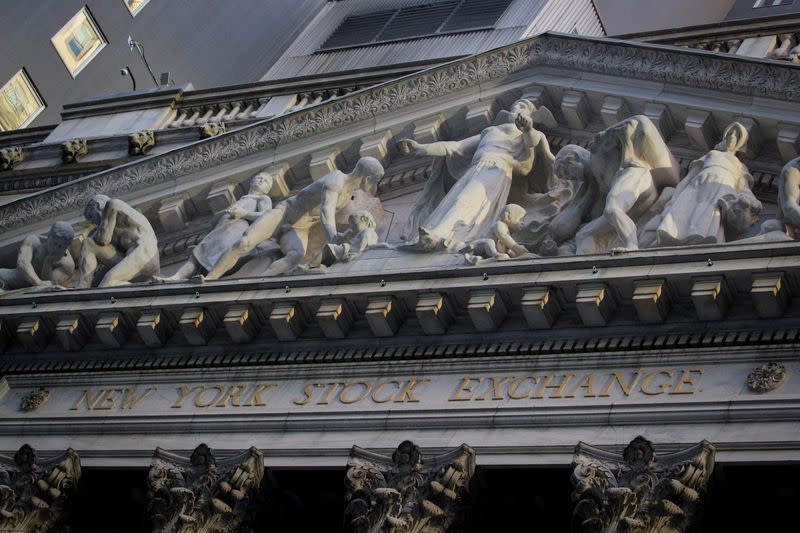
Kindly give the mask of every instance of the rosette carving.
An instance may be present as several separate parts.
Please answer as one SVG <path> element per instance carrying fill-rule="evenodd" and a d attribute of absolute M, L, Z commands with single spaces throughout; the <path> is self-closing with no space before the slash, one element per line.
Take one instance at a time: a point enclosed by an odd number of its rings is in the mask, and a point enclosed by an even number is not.
<path fill-rule="evenodd" d="M 215 532 L 230 533 L 239 531 L 246 519 L 250 498 L 262 481 L 264 470 L 262 453 L 253 447 L 237 456 L 218 462 L 207 445 L 201 443 L 188 458 L 157 448 L 155 452 L 148 476 L 149 491 L 147 510 L 152 523 L 152 531 L 162 533 L 210 533 Z"/>
<path fill-rule="evenodd" d="M 444 533 L 451 530 L 459 521 L 475 466 L 475 452 L 465 444 L 455 450 L 423 461 L 419 447 L 409 441 L 403 441 L 391 457 L 385 456 L 356 447 L 351 450 L 346 477 L 347 505 L 345 511 L 345 530 L 354 533 Z"/>
<path fill-rule="evenodd" d="M 574 488 L 572 495 L 574 504 L 573 521 L 575 530 L 587 533 L 678 533 L 686 530 L 692 518 L 695 507 L 713 470 L 715 449 L 711 444 L 705 441 L 681 451 L 657 457 L 651 442 L 639 436 L 628 445 L 621 455 L 582 443 L 578 443 L 573 461 L 572 481 Z"/>
<path fill-rule="evenodd" d="M 750 391 L 758 393 L 764 393 L 769 392 L 778 388 L 783 384 L 788 374 L 786 367 L 782 363 L 769 362 L 751 371 L 747 377 L 747 386 Z"/>
<path fill-rule="evenodd" d="M 45 532 L 51 529 L 61 517 L 68 497 L 79 480 L 81 475 L 80 458 L 74 450 L 70 449 L 56 457 L 38 463 L 35 451 L 26 443 L 18 451 L 12 459 L 0 455 L 0 532 Z"/>

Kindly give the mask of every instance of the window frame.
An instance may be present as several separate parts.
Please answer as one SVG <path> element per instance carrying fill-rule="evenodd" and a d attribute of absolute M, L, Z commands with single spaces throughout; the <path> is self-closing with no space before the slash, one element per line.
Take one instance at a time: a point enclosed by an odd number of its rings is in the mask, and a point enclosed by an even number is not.
<path fill-rule="evenodd" d="M 126 0 L 121 0 L 124 5 L 132 18 L 135 18 L 149 2 L 151 0 L 142 0 L 138 7 L 134 9 L 131 8 Z"/>
<path fill-rule="evenodd" d="M 19 77 L 22 83 L 29 91 L 39 105 L 35 111 L 30 115 L 18 126 L 12 129 L 6 129 L 0 122 L 0 132 L 8 131 L 12 131 L 25 128 L 33 122 L 47 107 L 43 98 L 28 74 L 25 68 L 21 68 L 0 87 L 0 94 Z"/>
<path fill-rule="evenodd" d="M 108 43 L 108 41 L 91 13 L 88 6 L 84 5 L 81 9 L 62 26 L 51 38 L 51 43 L 54 47 L 62 62 L 73 79 L 93 60 Z M 83 25 L 84 19 L 87 23 L 91 30 L 97 37 L 99 42 L 93 49 L 82 57 L 76 59 L 70 48 L 70 37 L 74 36 L 75 30 Z M 70 65 L 74 63 L 74 67 Z"/>

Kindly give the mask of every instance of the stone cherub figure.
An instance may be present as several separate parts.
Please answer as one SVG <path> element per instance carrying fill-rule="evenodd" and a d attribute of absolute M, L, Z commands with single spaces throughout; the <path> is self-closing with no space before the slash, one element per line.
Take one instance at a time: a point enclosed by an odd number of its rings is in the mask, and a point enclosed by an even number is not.
<path fill-rule="evenodd" d="M 363 210 L 351 214 L 348 219 L 349 229 L 345 231 L 341 239 L 341 244 L 328 243 L 323 247 L 319 261 L 323 266 L 330 266 L 337 262 L 352 262 L 362 253 L 370 249 L 390 247 L 385 243 L 378 243 L 379 238 L 376 229 L 376 221 L 370 212 Z"/>
<path fill-rule="evenodd" d="M 284 257 L 272 263 L 263 275 L 272 276 L 288 272 L 298 266 L 307 252 L 310 228 L 317 223 L 321 223 L 327 242 L 340 243 L 343 237 L 336 229 L 336 212 L 344 207 L 351 201 L 356 190 L 373 191 L 385 171 L 377 159 L 363 156 L 350 174 L 335 170 L 307 186 L 294 195 L 284 200 L 255 220 L 241 238 L 235 242 L 203 279 L 210 280 L 218 279 L 234 267 L 239 259 L 267 239 L 277 239 Z"/>
<path fill-rule="evenodd" d="M 91 286 L 100 263 L 109 268 L 97 286 L 102 287 L 109 287 L 127 284 L 133 281 L 146 281 L 158 274 L 160 265 L 156 235 L 147 218 L 141 213 L 126 203 L 118 199 L 112 199 L 102 194 L 97 194 L 89 201 L 83 213 L 86 219 L 97 226 L 84 240 L 80 251 L 78 288 L 87 288 Z"/>
<path fill-rule="evenodd" d="M 522 223 L 526 213 L 525 209 L 515 204 L 507 204 L 500 213 L 499 219 L 490 226 L 489 237 L 475 240 L 459 251 L 465 254 L 466 261 L 470 264 L 478 264 L 482 259 L 507 260 L 527 255 L 531 255 L 526 247 L 516 242 L 511 233 L 517 231 L 522 227 Z"/>
<path fill-rule="evenodd" d="M 527 182 L 513 187 L 526 193 L 530 191 L 545 192 L 552 174 L 552 165 L 554 158 L 545 135 L 532 127 L 534 122 L 555 124 L 547 108 L 537 108 L 529 99 L 516 100 L 509 111 L 501 111 L 498 116 L 498 125 L 487 127 L 479 134 L 460 141 L 442 141 L 423 145 L 409 138 L 399 142 L 401 152 L 418 156 L 431 156 L 444 158 L 444 165 L 438 165 L 415 206 L 404 234 L 408 237 L 416 233 L 419 241 L 410 249 L 425 251 L 443 249 L 457 250 L 486 234 L 488 227 L 497 220 L 501 211 L 508 201 L 514 179 L 527 178 Z"/>
<path fill-rule="evenodd" d="M 192 251 L 192 254 L 174 275 L 161 280 L 166 281 L 173 281 L 190 279 L 201 268 L 206 272 L 210 271 L 225 252 L 244 235 L 253 222 L 272 208 L 272 202 L 267 194 L 272 187 L 274 181 L 272 176 L 266 173 L 258 173 L 251 179 L 249 191 L 221 214 L 215 226 Z"/>
<path fill-rule="evenodd" d="M 680 167 L 670 152 L 659 131 L 649 118 L 643 115 L 634 115 L 596 134 L 589 146 L 591 171 L 598 183 L 599 191 L 606 199 L 602 215 L 583 226 L 576 234 L 576 254 L 608 252 L 608 242 L 620 241 L 622 245 L 610 247 L 617 250 L 635 250 L 639 248 L 636 220 L 650 209 L 658 200 L 660 191 L 663 187 L 673 187 L 678 184 Z"/>
<path fill-rule="evenodd" d="M 750 192 L 752 178 L 746 166 L 737 158 L 736 153 L 746 146 L 748 139 L 747 129 L 737 121 L 725 128 L 722 141 L 704 156 L 692 162 L 685 178 L 678 184 L 670 201 L 663 212 L 656 234 L 655 246 L 668 246 L 717 243 L 726 242 L 725 227 L 721 206 L 735 205 L 729 202 L 731 197 L 736 197 L 744 191 Z M 740 199 L 746 203 L 748 199 Z"/>
<path fill-rule="evenodd" d="M 68 249 L 75 236 L 72 226 L 65 222 L 55 222 L 50 228 L 46 238 L 36 235 L 29 235 L 22 242 L 17 252 L 15 268 L 0 268 L 0 290 L 14 290 L 27 287 L 39 287 L 44 288 L 69 286 L 75 271 L 74 261 Z"/>

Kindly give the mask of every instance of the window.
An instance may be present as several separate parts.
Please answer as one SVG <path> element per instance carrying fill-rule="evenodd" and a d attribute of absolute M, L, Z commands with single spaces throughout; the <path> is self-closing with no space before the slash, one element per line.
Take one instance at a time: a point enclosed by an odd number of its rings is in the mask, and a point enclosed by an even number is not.
<path fill-rule="evenodd" d="M 0 132 L 22 128 L 30 124 L 45 107 L 44 103 L 26 73 L 24 69 L 17 72 L 0 90 Z"/>
<path fill-rule="evenodd" d="M 122 0 L 125 4 L 131 15 L 135 17 L 138 13 L 150 0 Z"/>
<path fill-rule="evenodd" d="M 51 40 L 59 55 L 72 76 L 75 77 L 99 52 L 107 43 L 87 7 L 83 7 Z"/>
<path fill-rule="evenodd" d="M 784 5 L 788 5 L 792 4 L 794 0 L 756 0 L 752 8 L 769 7 L 780 6 Z"/>
<path fill-rule="evenodd" d="M 351 46 L 356 46 L 451 33 L 491 29 L 511 4 L 513 0 L 446 0 L 383 11 L 351 15 L 344 19 L 323 44 L 320 50 L 328 50 Z"/>

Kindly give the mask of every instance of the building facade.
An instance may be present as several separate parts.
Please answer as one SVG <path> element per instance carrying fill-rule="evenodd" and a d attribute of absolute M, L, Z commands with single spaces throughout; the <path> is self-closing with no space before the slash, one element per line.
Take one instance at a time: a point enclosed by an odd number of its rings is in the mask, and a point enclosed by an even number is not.
<path fill-rule="evenodd" d="M 562 33 L 544 33 L 425 68 L 376 64 L 369 70 L 344 71 L 203 91 L 177 88 L 75 104 L 44 140 L 27 131 L 3 136 L 0 183 L 21 195 L 0 206 L 0 243 L 8 269 L 2 270 L 0 439 L 3 528 L 20 532 L 68 526 L 74 531 L 500 531 L 535 528 L 553 531 L 703 531 L 775 529 L 790 519 L 798 457 L 798 257 L 800 72 L 791 61 Z"/>

